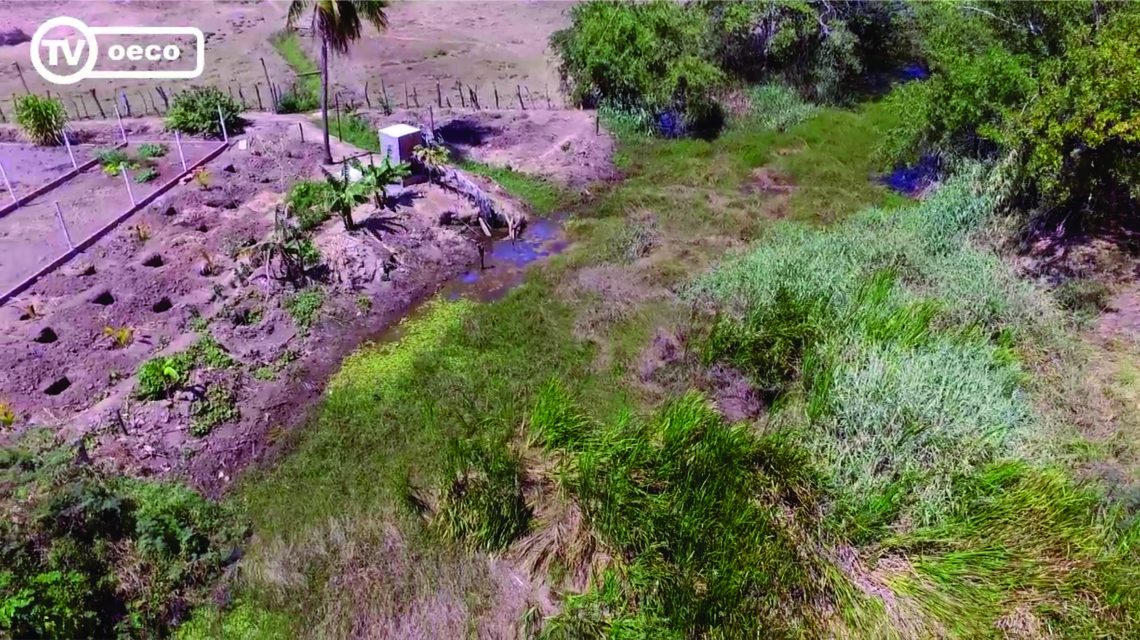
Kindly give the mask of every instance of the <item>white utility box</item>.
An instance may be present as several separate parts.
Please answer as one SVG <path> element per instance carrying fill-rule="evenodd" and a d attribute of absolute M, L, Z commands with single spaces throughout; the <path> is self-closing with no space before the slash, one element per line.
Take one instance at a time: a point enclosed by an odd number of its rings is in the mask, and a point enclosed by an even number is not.
<path fill-rule="evenodd" d="M 394 124 L 379 130 L 379 135 L 381 151 L 381 157 L 388 157 L 393 164 L 404 162 L 411 164 L 413 160 L 413 149 L 424 143 L 423 135 L 420 129 L 406 124 Z M 403 181 L 405 186 L 421 181 L 417 176 L 411 176 Z"/>

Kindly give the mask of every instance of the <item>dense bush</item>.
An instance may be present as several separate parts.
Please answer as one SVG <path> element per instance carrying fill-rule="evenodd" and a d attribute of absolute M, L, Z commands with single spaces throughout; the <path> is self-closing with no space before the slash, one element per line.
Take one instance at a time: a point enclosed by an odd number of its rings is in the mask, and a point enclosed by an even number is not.
<path fill-rule="evenodd" d="M 846 102 L 867 84 L 866 75 L 887 70 L 912 57 L 910 10 L 901 2 L 712 2 L 679 3 L 662 0 L 645 3 L 613 3 L 597 0 L 575 6 L 571 11 L 571 27 L 553 34 L 551 43 L 560 60 L 560 72 L 564 86 L 574 101 L 585 106 L 602 106 L 637 118 L 641 125 L 653 118 L 655 131 L 668 137 L 691 132 L 707 132 L 719 126 L 722 116 L 719 97 L 729 85 L 779 81 L 793 87 L 806 98 L 819 101 Z"/>
<path fill-rule="evenodd" d="M 720 116 L 720 108 L 715 98 L 726 77 L 717 67 L 702 56 L 703 23 L 689 6 L 664 0 L 646 3 L 614 3 L 594 1 L 574 6 L 571 10 L 572 26 L 551 36 L 551 44 L 560 57 L 560 75 L 573 101 L 588 106 L 608 105 L 623 110 L 645 109 L 655 113 L 672 110 L 683 114 L 687 123 L 698 127 L 717 122 Z"/>
<path fill-rule="evenodd" d="M 38 145 L 50 145 L 61 144 L 65 126 L 67 122 L 67 112 L 60 99 L 41 97 L 33 93 L 15 98 L 15 116 L 16 122 L 29 140 Z"/>
<path fill-rule="evenodd" d="M 103 637 L 156 637 L 168 634 L 170 627 L 185 617 L 196 595 L 232 557 L 241 532 L 234 527 L 230 512 L 182 486 L 109 477 L 41 432 L 30 432 L 14 447 L 0 450 L 0 635 L 22 638 Z"/>
<path fill-rule="evenodd" d="M 215 87 L 193 87 L 176 95 L 166 116 L 166 129 L 191 134 L 200 134 L 218 137 L 222 136 L 222 120 L 229 135 L 241 132 L 244 126 L 241 104 Z"/>
<path fill-rule="evenodd" d="M 1069 2 L 1065 3 L 1031 3 L 981 2 L 972 4 L 934 3 L 916 5 L 916 23 L 924 57 L 932 70 L 931 79 L 895 93 L 890 100 L 902 117 L 900 127 L 890 134 L 884 148 L 887 162 L 906 162 L 930 152 L 1003 162 L 1007 203 L 1040 211 L 1076 230 L 1093 216 L 1122 216 L 1135 212 L 1140 188 L 1140 167 L 1134 160 L 1140 141 L 1133 107 L 1140 98 L 1140 76 L 1135 62 L 1140 54 L 1140 10 L 1132 3 Z"/>

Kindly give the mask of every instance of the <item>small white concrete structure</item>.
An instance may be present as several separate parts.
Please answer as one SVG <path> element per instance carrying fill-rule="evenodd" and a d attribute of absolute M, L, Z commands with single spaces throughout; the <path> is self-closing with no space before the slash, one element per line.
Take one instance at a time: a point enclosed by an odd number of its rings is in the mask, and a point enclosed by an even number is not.
<path fill-rule="evenodd" d="M 379 130 L 379 135 L 381 151 L 381 158 L 388 157 L 392 163 L 411 163 L 413 159 L 413 149 L 425 142 L 421 130 L 413 126 L 405 124 L 394 124 Z M 422 182 L 423 178 L 414 174 L 403 180 L 402 187 Z"/>
<path fill-rule="evenodd" d="M 412 162 L 412 152 L 415 147 L 423 144 L 423 134 L 418 128 L 405 124 L 395 124 L 379 130 L 379 134 L 381 150 L 381 155 L 390 157 L 393 163 L 406 162 Z"/>

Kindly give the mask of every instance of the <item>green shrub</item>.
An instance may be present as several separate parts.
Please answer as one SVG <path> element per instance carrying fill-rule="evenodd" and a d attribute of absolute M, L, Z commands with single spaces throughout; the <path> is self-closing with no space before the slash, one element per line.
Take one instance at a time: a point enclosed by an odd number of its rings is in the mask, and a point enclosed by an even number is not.
<path fill-rule="evenodd" d="M 559 57 L 559 70 L 574 102 L 587 106 L 608 105 L 619 110 L 644 109 L 654 113 L 665 110 L 678 110 L 691 124 L 699 126 L 720 117 L 716 94 L 725 81 L 724 74 L 700 55 L 704 24 L 696 12 L 685 5 L 662 0 L 654 2 L 631 4 L 594 1 L 576 5 L 570 10 L 571 26 L 551 36 L 551 45 Z"/>
<path fill-rule="evenodd" d="M 242 108 L 238 102 L 215 87 L 193 87 L 177 94 L 174 98 L 167 114 L 165 123 L 168 130 L 191 134 L 198 134 L 221 137 L 223 119 L 228 134 L 233 135 L 241 132 L 245 123 L 241 116 Z"/>
<path fill-rule="evenodd" d="M 618 559 L 617 575 L 611 575 L 585 597 L 587 602 L 601 596 L 610 604 L 581 620 L 583 600 L 570 604 L 551 622 L 552 630 L 591 627 L 605 637 L 621 636 L 621 629 L 638 628 L 640 637 L 738 637 L 746 635 L 781 635 L 805 622 L 797 617 L 808 602 L 829 592 L 819 559 L 797 549 L 792 533 L 778 515 L 782 500 L 810 509 L 817 498 L 811 460 L 782 433 L 760 437 L 746 425 L 727 425 L 700 395 L 689 393 L 644 420 L 625 415 L 607 424 L 596 424 L 582 416 L 556 383 L 541 390 L 531 421 L 531 437 L 560 454 L 561 465 L 557 472 L 561 488 L 582 510 L 593 531 Z"/>
<path fill-rule="evenodd" d="M 1016 279 L 1000 261 L 971 247 L 965 239 L 993 209 L 993 199 L 974 190 L 981 177 L 967 173 L 950 181 L 919 206 L 891 212 L 870 210 L 832 231 L 786 226 L 762 245 L 731 260 L 700 280 L 693 294 L 722 311 L 704 344 L 706 361 L 726 360 L 748 374 L 760 388 L 775 396 L 800 390 L 806 395 L 808 424 L 804 444 L 831 475 L 838 495 L 834 513 L 852 535 L 882 534 L 876 527 L 906 516 L 916 522 L 933 522 L 947 514 L 950 482 L 1028 444 L 1031 411 L 1022 386 L 1024 376 L 1010 347 L 1013 341 L 1048 335 L 1050 321 L 1060 319 L 1041 294 Z"/>
<path fill-rule="evenodd" d="M 168 151 L 167 144 L 144 143 L 138 147 L 137 156 L 143 160 L 149 160 L 162 157 L 166 155 Z"/>
<path fill-rule="evenodd" d="M 293 114 L 310 113 L 319 108 L 319 98 L 316 93 L 309 92 L 299 87 L 295 86 L 289 90 L 280 95 L 275 106 L 275 112 L 283 114 Z"/>
<path fill-rule="evenodd" d="M 28 139 L 37 145 L 54 145 L 63 143 L 62 139 L 68 119 L 66 110 L 61 100 L 54 98 L 41 97 L 33 94 L 16 97 L 14 104 L 16 122 Z"/>
<path fill-rule="evenodd" d="M 317 227 L 331 216 L 331 212 L 328 207 L 328 202 L 331 190 L 330 185 L 324 181 L 298 181 L 291 186 L 285 198 L 290 214 L 296 219 L 301 230 L 308 231 Z"/>
<path fill-rule="evenodd" d="M 122 168 L 135 169 L 137 165 L 126 152 L 121 149 L 112 148 L 97 150 L 96 157 L 106 174 L 112 176 L 118 176 Z"/>
<path fill-rule="evenodd" d="M 237 421 L 241 417 L 233 394 L 222 386 L 214 385 L 209 388 L 204 397 L 197 400 L 191 405 L 191 420 L 190 433 L 197 437 L 203 437 L 207 435 L 218 425 Z"/>
<path fill-rule="evenodd" d="M 140 184 L 152 181 L 160 175 L 157 169 L 153 167 L 145 167 L 138 170 L 134 175 L 132 179 L 135 182 Z"/>
<path fill-rule="evenodd" d="M 154 400 L 166 398 L 173 391 L 185 382 L 190 369 L 190 363 L 184 355 L 180 354 L 173 356 L 159 356 L 146 361 L 139 366 L 136 374 L 138 379 L 135 394 L 139 398 L 145 400 Z"/>
<path fill-rule="evenodd" d="M 181 485 L 108 477 L 94 465 L 75 464 L 73 447 L 64 447 L 45 432 L 32 431 L 10 446 L 0 449 L 0 584 L 0 636 L 22 637 L 160 637 L 168 635 L 189 603 L 205 595 L 205 589 L 231 559 L 233 546 L 240 541 L 241 531 L 234 526 L 233 513 Z"/>

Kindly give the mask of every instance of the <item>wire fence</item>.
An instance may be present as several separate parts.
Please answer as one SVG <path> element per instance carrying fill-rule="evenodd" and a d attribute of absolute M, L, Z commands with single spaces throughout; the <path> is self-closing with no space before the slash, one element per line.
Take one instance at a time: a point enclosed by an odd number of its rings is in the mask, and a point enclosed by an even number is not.
<path fill-rule="evenodd" d="M 571 109 L 560 92 L 548 84 L 533 87 L 525 83 L 471 82 L 456 79 L 390 83 L 379 75 L 356 86 L 339 85 L 330 88 L 330 107 L 334 99 L 346 108 L 363 107 L 382 109 L 389 113 L 404 108 L 425 108 L 430 105 L 437 108 L 551 110 Z M 92 88 L 82 91 L 45 90 L 43 96 L 59 99 L 73 121 L 113 118 L 116 110 L 124 117 L 164 116 L 169 110 L 177 95 L 184 90 L 156 84 L 148 88 L 111 91 Z M 300 74 L 281 83 L 271 75 L 262 58 L 263 82 L 212 85 L 242 105 L 245 111 L 285 113 L 284 96 L 306 93 L 302 80 L 314 73 Z M 0 99 L 0 123 L 14 122 L 15 104 L 20 94 Z M 30 93 L 18 63 L 14 62 L 26 93 Z"/>

